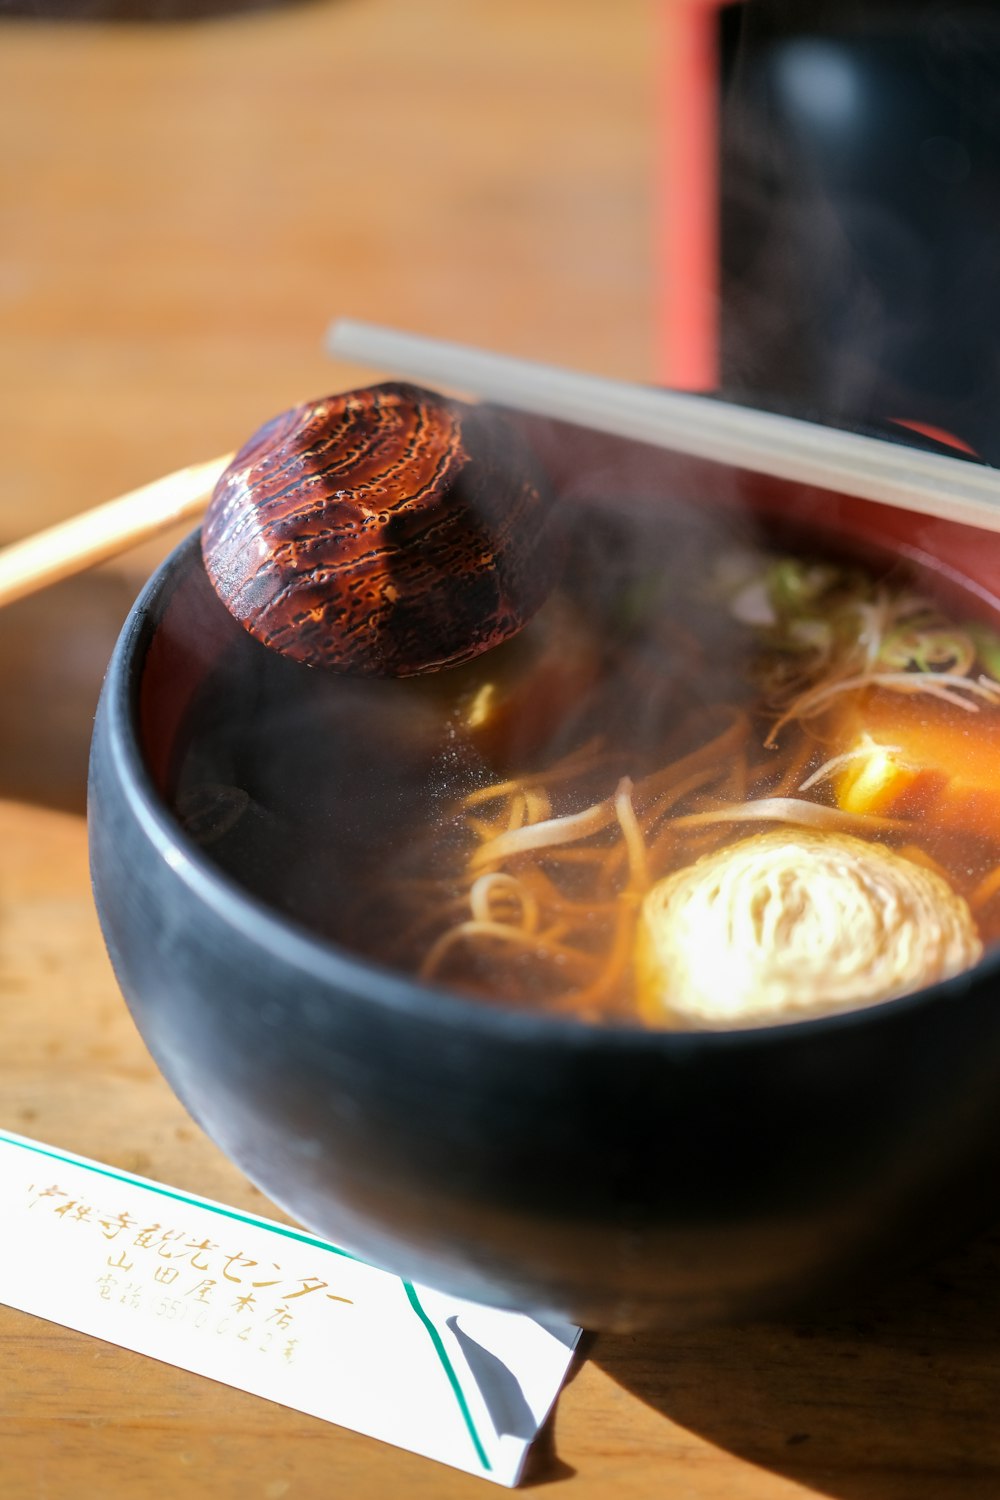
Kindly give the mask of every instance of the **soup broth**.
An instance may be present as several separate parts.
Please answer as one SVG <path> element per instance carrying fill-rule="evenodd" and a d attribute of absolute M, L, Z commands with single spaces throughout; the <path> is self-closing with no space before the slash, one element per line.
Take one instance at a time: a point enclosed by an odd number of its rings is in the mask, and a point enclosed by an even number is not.
<path fill-rule="evenodd" d="M 789 1021 L 887 999 L 971 967 L 1000 929 L 1000 635 L 972 607 L 891 558 L 870 567 L 802 538 L 726 535 L 693 512 L 663 521 L 593 515 L 571 538 L 563 583 L 518 638 L 460 668 L 408 681 L 360 681 L 311 670 L 236 639 L 193 705 L 172 782 L 172 806 L 191 837 L 232 876 L 304 927 L 389 967 L 484 1000 L 622 1024 L 701 1028 Z"/>

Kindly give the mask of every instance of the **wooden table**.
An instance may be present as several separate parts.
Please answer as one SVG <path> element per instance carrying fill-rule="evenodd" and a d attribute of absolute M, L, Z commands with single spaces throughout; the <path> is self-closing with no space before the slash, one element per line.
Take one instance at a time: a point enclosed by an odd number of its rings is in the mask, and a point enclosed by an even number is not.
<path fill-rule="evenodd" d="M 581 0 L 539 5 L 529 0 L 320 0 L 191 24 L 0 22 L 0 168 L 2 172 L 0 542 L 180 465 L 230 448 L 264 418 L 303 397 L 365 380 L 369 372 L 326 363 L 318 347 L 326 319 L 340 312 L 635 379 L 652 376 L 653 17 L 649 6 Z M 589 1340 L 531 1463 L 534 1483 L 570 1482 L 575 1497 L 667 1495 L 685 1500 L 776 1500 L 815 1493 L 847 1500 L 994 1500 L 1000 1492 L 1000 1241 L 983 1238 L 945 1267 L 911 1278 L 846 1322 Z M 88 891 L 84 814 L 87 742 L 101 672 L 130 599 L 167 542 L 6 611 L 0 618 L 0 1125 L 241 1207 L 276 1213 L 193 1125 L 155 1070 L 126 1013 L 104 954 Z M 0 1307 L 0 1495 L 5 1500 L 168 1500 L 324 1500 L 332 1494 L 484 1495 L 480 1482 L 205 1380 Z"/>

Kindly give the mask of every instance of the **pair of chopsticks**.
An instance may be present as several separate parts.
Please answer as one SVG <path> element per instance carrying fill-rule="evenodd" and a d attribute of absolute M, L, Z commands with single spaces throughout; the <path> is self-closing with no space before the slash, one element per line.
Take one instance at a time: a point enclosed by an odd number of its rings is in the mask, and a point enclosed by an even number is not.
<path fill-rule="evenodd" d="M 333 323 L 325 341 L 329 353 L 426 382 L 436 382 L 524 413 L 566 422 L 695 457 L 835 491 L 993 531 L 1000 531 L 1000 472 L 962 460 L 715 400 L 582 374 L 350 320 Z M 179 471 L 0 550 L 0 606 L 107 559 L 179 523 L 199 520 L 217 481 L 234 456 L 230 454 Z"/>

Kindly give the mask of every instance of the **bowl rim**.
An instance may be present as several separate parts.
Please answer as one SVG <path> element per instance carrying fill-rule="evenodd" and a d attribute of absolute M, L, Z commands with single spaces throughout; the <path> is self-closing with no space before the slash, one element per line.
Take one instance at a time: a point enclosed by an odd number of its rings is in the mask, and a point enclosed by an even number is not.
<path fill-rule="evenodd" d="M 432 1022 L 460 1021 L 504 1041 L 561 1045 L 572 1051 L 602 1050 L 663 1054 L 678 1061 L 702 1052 L 755 1050 L 891 1022 L 893 1017 L 952 1000 L 1000 969 L 1000 944 L 987 949 L 973 968 L 904 995 L 839 1012 L 749 1027 L 671 1030 L 614 1022 L 588 1022 L 569 1015 L 522 1009 L 497 1000 L 485 1001 L 412 978 L 374 959 L 352 954 L 275 909 L 228 874 L 187 834 L 157 790 L 141 750 L 138 723 L 139 691 L 146 654 L 169 600 L 188 566 L 201 566 L 200 526 L 183 538 L 151 574 L 133 604 L 118 636 L 106 672 L 99 712 L 105 719 L 109 757 L 128 807 L 149 844 L 190 892 L 252 945 L 330 987 L 348 991 L 390 1011 L 404 1011 Z"/>

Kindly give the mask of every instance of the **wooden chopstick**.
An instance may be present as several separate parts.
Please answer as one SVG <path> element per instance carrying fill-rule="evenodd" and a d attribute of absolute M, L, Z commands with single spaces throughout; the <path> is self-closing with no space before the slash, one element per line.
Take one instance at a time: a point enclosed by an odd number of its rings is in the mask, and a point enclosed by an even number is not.
<path fill-rule="evenodd" d="M 340 319 L 332 324 L 325 339 L 329 353 L 420 380 L 443 384 L 520 411 L 583 426 L 693 456 L 995 531 L 1000 531 L 1000 471 L 973 462 L 696 395 L 674 392 L 601 378 L 414 335 L 355 320 Z"/>
<path fill-rule="evenodd" d="M 55 525 L 0 550 L 0 606 L 11 603 L 43 587 L 84 570 L 150 538 L 181 522 L 201 517 L 217 481 L 234 456 L 229 454 L 173 473 Z"/>

